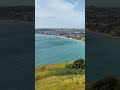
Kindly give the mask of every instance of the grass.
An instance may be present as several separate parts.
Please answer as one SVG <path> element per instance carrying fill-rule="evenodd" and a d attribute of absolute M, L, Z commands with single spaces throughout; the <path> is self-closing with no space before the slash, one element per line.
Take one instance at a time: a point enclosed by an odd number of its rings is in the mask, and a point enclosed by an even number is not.
<path fill-rule="evenodd" d="M 40 66 L 35 67 L 35 90 L 85 90 L 85 78 L 84 71 L 80 71 L 79 74 L 78 72 L 72 69 L 64 69 L 64 68 L 67 64 L 71 64 L 73 62 L 65 62 L 67 63 L 52 64 L 48 65 Z M 75 73 L 73 72 L 77 72 L 77 73 Z"/>
<path fill-rule="evenodd" d="M 70 75 L 66 76 L 67 75 L 63 76 L 55 76 L 49 77 L 39 80 L 36 82 L 35 83 L 36 87 L 35 85 L 35 90 L 84 90 L 84 82 L 85 84 L 84 79 L 84 75 Z"/>

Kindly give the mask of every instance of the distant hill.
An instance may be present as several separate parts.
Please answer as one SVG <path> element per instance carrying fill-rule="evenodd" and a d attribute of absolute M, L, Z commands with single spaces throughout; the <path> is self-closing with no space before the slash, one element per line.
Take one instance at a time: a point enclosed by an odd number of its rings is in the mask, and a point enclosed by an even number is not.
<path fill-rule="evenodd" d="M 0 9 L 0 20 L 15 20 L 28 21 L 34 21 L 35 20 L 34 17 L 35 19 L 35 15 L 34 12 L 35 14 L 35 10 L 34 6 L 1 6 Z"/>
<path fill-rule="evenodd" d="M 100 33 L 107 34 L 117 37 L 120 37 L 120 26 L 119 28 L 120 24 L 120 7 L 113 8 L 107 7 L 95 7 L 91 6 L 93 7 L 87 7 L 86 10 L 86 27 L 88 30 Z"/>
<path fill-rule="evenodd" d="M 54 31 L 63 30 L 67 31 L 67 30 L 71 31 L 75 30 L 78 31 L 76 30 L 83 31 L 84 33 L 85 29 L 81 29 L 69 28 L 39 28 L 41 29 L 36 29 L 37 32 L 38 30 L 41 31 Z"/>

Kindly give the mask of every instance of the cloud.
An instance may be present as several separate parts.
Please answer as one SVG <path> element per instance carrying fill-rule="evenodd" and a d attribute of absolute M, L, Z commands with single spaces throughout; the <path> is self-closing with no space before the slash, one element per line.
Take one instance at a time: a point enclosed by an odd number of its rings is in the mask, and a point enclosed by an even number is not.
<path fill-rule="evenodd" d="M 44 28 L 42 27 L 49 28 L 57 27 L 60 28 L 58 27 L 65 28 L 84 28 L 85 26 L 85 14 L 84 7 L 81 7 L 78 1 L 79 0 L 77 0 L 72 3 L 68 2 L 64 0 L 35 0 L 36 11 L 35 14 L 35 27 L 38 28 Z M 80 9 L 83 8 L 83 10 Z"/>

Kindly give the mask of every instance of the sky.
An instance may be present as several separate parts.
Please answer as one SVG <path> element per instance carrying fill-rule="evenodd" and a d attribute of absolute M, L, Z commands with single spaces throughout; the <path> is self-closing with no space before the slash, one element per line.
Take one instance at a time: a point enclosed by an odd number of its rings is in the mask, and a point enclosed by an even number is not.
<path fill-rule="evenodd" d="M 35 28 L 77 28 L 84 29 L 85 27 L 85 1 L 83 0 L 35 0 Z"/>

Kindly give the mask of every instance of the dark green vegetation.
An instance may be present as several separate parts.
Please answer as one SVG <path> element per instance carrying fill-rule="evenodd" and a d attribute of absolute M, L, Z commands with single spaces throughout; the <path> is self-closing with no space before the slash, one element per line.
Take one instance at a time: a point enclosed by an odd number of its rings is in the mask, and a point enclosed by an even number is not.
<path fill-rule="evenodd" d="M 67 61 L 63 63 L 54 64 L 50 64 L 41 66 L 36 66 L 35 69 L 35 90 L 85 90 L 85 61 L 83 59 L 79 59 L 77 60 L 76 60 L 72 62 L 67 62 Z"/>
<path fill-rule="evenodd" d="M 120 80 L 116 78 L 111 77 L 107 77 L 107 78 L 102 79 L 94 83 L 89 86 L 90 85 L 86 86 L 86 90 L 120 90 Z"/>
<path fill-rule="evenodd" d="M 71 64 L 66 65 L 65 67 L 71 69 L 85 69 L 85 61 L 83 59 L 79 59 L 75 61 Z"/>
<path fill-rule="evenodd" d="M 114 36 L 115 35 L 120 37 L 120 30 L 115 30 L 114 34 L 115 32 Z"/>
<path fill-rule="evenodd" d="M 49 76 L 50 75 L 57 75 L 55 76 L 64 75 L 73 75 L 80 74 L 84 74 L 85 65 L 85 61 L 83 59 L 79 59 L 75 61 L 71 64 L 69 64 L 65 65 L 65 67 L 61 69 L 62 68 L 57 68 L 50 70 Z"/>
<path fill-rule="evenodd" d="M 73 63 L 67 64 L 62 68 L 49 68 L 46 70 L 50 71 L 46 74 L 41 76 L 42 77 L 36 78 L 36 80 L 48 77 L 53 76 L 58 76 L 67 75 L 71 75 L 84 74 L 85 72 L 85 61 L 82 59 L 77 59 L 79 60 L 75 60 Z M 41 71 L 45 71 L 45 67 L 42 67 Z M 66 63 L 68 63 L 67 61 Z"/>

